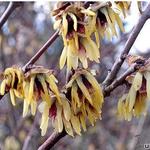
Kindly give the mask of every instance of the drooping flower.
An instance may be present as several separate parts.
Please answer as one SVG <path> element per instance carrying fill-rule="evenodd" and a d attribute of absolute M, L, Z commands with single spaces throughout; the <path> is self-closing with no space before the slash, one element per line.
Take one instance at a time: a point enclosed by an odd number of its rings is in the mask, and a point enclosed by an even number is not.
<path fill-rule="evenodd" d="M 93 126 L 97 119 L 101 117 L 101 110 L 103 102 L 104 101 L 103 98 L 102 90 L 100 86 L 97 81 L 89 71 L 81 69 L 75 71 L 67 85 L 66 84 L 67 94 L 66 96 L 69 100 L 70 98 L 71 107 L 74 114 L 79 120 L 83 129 L 86 130 L 86 119 L 88 119 Z"/>
<path fill-rule="evenodd" d="M 119 12 L 120 10 L 125 18 L 127 14 L 131 5 L 131 2 L 129 1 L 116 1 L 115 3 L 117 7 L 119 10 Z"/>
<path fill-rule="evenodd" d="M 25 79 L 23 82 L 24 97 L 24 101 L 23 116 L 27 116 L 26 115 L 28 111 L 30 105 L 31 107 L 31 113 L 34 115 L 36 111 L 37 103 L 37 101 L 41 99 L 46 102 L 49 107 L 51 106 L 52 102 L 51 103 L 51 98 L 52 94 L 55 94 L 59 103 L 61 104 L 60 96 L 59 93 L 58 88 L 56 84 L 57 80 L 53 74 L 52 71 L 49 70 L 39 66 L 36 66 L 25 73 Z"/>
<path fill-rule="evenodd" d="M 110 40 L 113 38 L 111 37 L 118 36 L 117 33 L 117 25 L 121 31 L 124 32 L 124 29 L 122 21 L 120 17 L 120 14 L 114 10 L 111 6 L 112 4 L 107 2 L 105 6 L 103 4 L 102 7 L 97 10 L 96 25 L 96 29 L 99 34 L 102 37 L 100 38 L 104 38 L 106 37 Z"/>
<path fill-rule="evenodd" d="M 46 102 L 42 102 L 39 106 L 39 109 L 42 114 L 41 124 L 40 126 L 42 133 L 42 135 L 46 135 L 45 134 L 47 130 L 49 119 L 51 119 L 52 123 L 52 125 L 54 128 L 56 132 L 62 132 L 64 128 L 65 130 L 69 135 L 73 136 L 73 129 L 71 123 L 72 118 L 72 114 L 69 101 L 68 100 L 65 96 L 66 95 L 62 94 L 60 96 L 62 104 L 58 103 L 58 102 L 55 96 L 54 98 L 53 96 L 52 100 L 52 104 L 50 107 Z"/>
<path fill-rule="evenodd" d="M 10 68 L 7 68 L 1 75 L 3 79 L 1 83 L 0 90 L 0 94 L 3 95 L 6 93 L 4 92 L 9 92 L 10 94 L 10 98 L 13 105 L 17 104 L 16 103 L 16 97 L 21 98 L 22 98 L 24 93 L 23 92 L 23 88 L 22 83 L 24 79 L 24 76 L 22 71 L 21 68 L 17 67 L 18 66 L 14 66 Z"/>
<path fill-rule="evenodd" d="M 56 16 L 56 21 L 54 25 L 54 29 L 59 29 L 63 39 L 64 44 L 64 48 L 61 55 L 60 60 L 60 69 L 62 69 L 66 62 L 68 70 L 71 70 L 71 68 L 76 69 L 78 66 L 78 62 L 80 61 L 85 69 L 86 68 L 88 67 L 87 59 L 89 58 L 92 62 L 93 61 L 99 62 L 100 55 L 98 47 L 95 43 L 91 38 L 92 31 L 94 26 L 90 26 L 91 24 L 89 25 L 88 17 L 97 15 L 94 12 L 89 9 L 85 9 L 83 6 L 83 3 L 79 2 L 75 3 L 66 5 L 66 3 L 63 3 L 60 7 L 55 10 L 53 14 Z"/>
<path fill-rule="evenodd" d="M 134 116 L 138 117 L 141 115 L 146 113 L 147 108 L 147 104 L 148 100 L 150 100 L 150 65 L 150 61 L 148 60 L 147 59 L 144 66 L 140 68 L 138 72 L 136 72 L 136 74 L 128 76 L 126 80 L 128 81 L 130 88 L 128 94 L 124 94 L 120 99 L 118 103 L 118 114 L 120 118 L 124 118 L 126 120 L 131 120 L 133 115 Z"/>

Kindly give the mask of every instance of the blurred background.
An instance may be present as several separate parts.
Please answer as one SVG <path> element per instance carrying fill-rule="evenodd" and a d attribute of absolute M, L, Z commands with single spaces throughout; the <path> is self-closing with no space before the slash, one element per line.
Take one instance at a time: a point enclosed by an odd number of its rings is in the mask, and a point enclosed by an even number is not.
<path fill-rule="evenodd" d="M 54 19 L 51 15 L 51 12 L 56 2 L 44 2 L 25 2 L 23 7 L 18 7 L 12 14 L 4 25 L 0 33 L 0 73 L 6 68 L 16 64 L 22 66 L 35 54 L 50 37 L 54 33 L 53 24 Z M 143 145 L 141 142 L 145 141 L 150 144 L 150 125 L 149 112 L 145 117 L 143 116 L 138 119 L 134 118 L 131 122 L 125 121 L 119 121 L 116 116 L 116 111 L 118 98 L 123 94 L 124 90 L 123 91 L 124 86 L 120 86 L 107 98 L 105 98 L 105 102 L 102 113 L 102 119 L 97 122 L 95 127 L 89 127 L 87 132 L 83 133 L 82 136 L 77 136 L 74 138 L 67 136 L 62 139 L 53 149 L 75 150 L 132 150 L 140 148 L 143 149 Z M 0 99 L 0 150 L 21 150 L 24 146 L 24 150 L 36 150 L 50 135 L 54 131 L 49 122 L 49 128 L 47 134 L 41 138 L 39 126 L 41 117 L 39 113 L 34 117 L 29 114 L 26 118 L 22 118 L 22 100 L 18 101 L 17 105 L 14 108 L 10 102 L 9 95 L 5 95 L 1 101 Z M 101 60 L 100 64 L 90 63 L 90 69 L 96 69 L 98 82 L 102 82 L 105 78 L 108 71 L 112 66 L 114 62 L 121 52 L 130 34 L 140 15 L 135 3 L 133 2 L 132 6 L 127 18 L 122 18 L 126 32 L 121 34 L 118 29 L 118 38 L 114 37 L 111 42 L 105 39 L 101 42 Z M 61 37 L 59 37 L 40 58 L 36 64 L 41 65 L 50 69 L 54 69 L 59 80 L 59 88 L 63 86 L 65 78 L 65 68 L 60 71 L 58 65 L 59 59 L 63 45 Z M 140 55 L 149 58 L 150 56 L 150 44 L 149 40 L 150 30 L 150 21 L 148 20 L 144 26 L 131 50 L 130 54 Z M 3 14 L 9 3 L 7 2 L 0 2 L 0 16 Z M 126 70 L 128 66 L 124 63 L 120 74 Z M 143 1 L 143 9 L 148 4 Z"/>

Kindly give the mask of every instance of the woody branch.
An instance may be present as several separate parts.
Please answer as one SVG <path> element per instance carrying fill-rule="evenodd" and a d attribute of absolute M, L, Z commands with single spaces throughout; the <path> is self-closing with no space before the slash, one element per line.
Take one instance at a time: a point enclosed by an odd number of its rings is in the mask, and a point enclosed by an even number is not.
<path fill-rule="evenodd" d="M 8 6 L 0 18 L 0 30 L 2 27 L 8 19 L 9 17 L 16 8 L 21 6 L 24 4 L 21 2 L 10 2 Z"/>
<path fill-rule="evenodd" d="M 112 67 L 111 71 L 108 74 L 104 82 L 103 81 L 104 86 L 107 86 L 112 83 L 112 81 L 116 78 L 117 74 L 119 71 L 125 59 L 134 43 L 140 32 L 142 28 L 147 20 L 148 19 L 150 18 L 150 4 L 149 4 L 146 9 L 141 16 L 137 24 L 134 28 L 127 41 L 125 45 L 124 49 L 121 54 L 119 58 L 117 59 Z"/>

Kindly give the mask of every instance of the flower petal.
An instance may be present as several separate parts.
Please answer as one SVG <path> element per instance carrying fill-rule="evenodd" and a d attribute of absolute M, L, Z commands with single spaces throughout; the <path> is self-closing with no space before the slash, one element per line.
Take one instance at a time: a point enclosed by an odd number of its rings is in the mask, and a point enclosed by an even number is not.
<path fill-rule="evenodd" d="M 67 15 L 65 14 L 63 14 L 63 21 L 62 19 L 63 30 L 64 36 L 66 36 L 68 31 L 68 22 L 66 18 Z"/>
<path fill-rule="evenodd" d="M 87 99 L 92 106 L 93 104 L 92 99 L 87 88 L 86 87 L 83 83 L 82 78 L 79 76 L 76 80 L 79 87 L 82 92 Z"/>
<path fill-rule="evenodd" d="M 64 119 L 66 118 L 63 118 L 63 122 L 64 124 L 65 130 L 70 136 L 74 137 L 72 127 L 70 122 L 66 120 Z"/>
<path fill-rule="evenodd" d="M 60 68 L 61 70 L 64 66 L 66 61 L 67 55 L 67 47 L 64 47 L 64 48 L 60 57 L 59 66 L 60 64 Z"/>
<path fill-rule="evenodd" d="M 15 106 L 16 105 L 16 101 L 14 93 L 14 90 L 11 88 L 9 92 L 10 92 L 10 97 L 12 105 Z"/>
<path fill-rule="evenodd" d="M 73 128 L 78 135 L 81 135 L 81 131 L 80 124 L 78 117 L 73 115 L 72 113 L 71 119 L 71 123 Z"/>
<path fill-rule="evenodd" d="M 68 99 L 63 99 L 63 102 L 62 103 L 64 116 L 67 121 L 69 121 L 71 117 L 71 111 L 70 106 L 67 100 Z"/>
<path fill-rule="evenodd" d="M 135 90 L 137 91 L 141 88 L 142 84 L 143 75 L 139 72 L 137 72 L 133 80 L 133 83 L 132 84 Z"/>

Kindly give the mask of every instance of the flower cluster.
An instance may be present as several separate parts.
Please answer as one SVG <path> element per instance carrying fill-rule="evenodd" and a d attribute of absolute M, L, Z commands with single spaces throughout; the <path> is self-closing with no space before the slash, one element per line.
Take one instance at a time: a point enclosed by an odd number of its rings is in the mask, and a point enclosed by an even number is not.
<path fill-rule="evenodd" d="M 63 128 L 69 135 L 74 136 L 74 132 L 80 135 L 81 135 L 81 129 L 82 127 L 85 132 L 86 130 L 86 119 L 87 121 L 88 119 L 93 126 L 97 119 L 101 118 L 101 109 L 103 101 L 103 96 L 102 91 L 99 84 L 98 83 L 91 73 L 86 70 L 81 70 L 81 69 L 75 71 L 67 85 L 65 87 L 64 94 L 60 94 L 60 96 L 62 104 L 58 103 L 58 102 L 54 96 L 52 99 L 52 104 L 53 105 L 49 106 L 45 102 L 40 104 L 39 108 L 40 112 L 44 115 L 42 117 L 41 128 L 43 128 L 43 135 L 47 129 L 49 117 L 51 118 L 52 122 L 52 124 L 57 132 L 62 132 Z"/>
<path fill-rule="evenodd" d="M 16 66 L 11 67 L 13 68 L 8 68 L 2 73 L 1 74 L 1 78 L 3 79 L 1 83 L 0 90 L 0 94 L 3 95 L 5 94 L 5 92 L 9 91 L 10 95 L 10 98 L 13 105 L 17 104 L 16 103 L 16 97 L 21 98 L 23 97 L 23 88 L 22 84 L 24 79 L 24 76 L 22 70 Z"/>
<path fill-rule="evenodd" d="M 74 132 L 81 135 L 81 126 L 85 132 L 86 130 L 86 120 L 89 120 L 93 126 L 97 119 L 101 117 L 101 110 L 103 102 L 103 97 L 102 90 L 100 86 L 94 77 L 89 71 L 82 69 L 75 70 L 69 81 L 66 85 L 64 90 L 60 93 L 56 83 L 58 82 L 54 75 L 53 76 L 53 71 L 44 68 L 40 66 L 34 66 L 25 73 L 18 67 L 7 68 L 1 75 L 3 79 L 0 88 L 0 94 L 3 95 L 9 90 L 12 103 L 14 106 L 16 103 L 16 97 L 22 99 L 24 103 L 23 108 L 23 118 L 28 114 L 30 107 L 31 111 L 31 115 L 35 115 L 37 108 L 38 103 L 40 101 L 39 110 L 42 114 L 41 123 L 40 127 L 42 131 L 41 134 L 45 135 L 48 126 L 49 118 L 51 119 L 53 126 L 57 132 L 62 132 L 63 128 L 69 135 L 74 136 Z"/>
<path fill-rule="evenodd" d="M 67 92 L 67 98 L 71 100 L 70 101 L 73 113 L 78 117 L 81 123 L 83 129 L 86 130 L 86 118 L 89 120 L 92 125 L 94 125 L 94 124 L 98 118 L 101 118 L 101 110 L 103 102 L 103 95 L 102 90 L 100 86 L 96 80 L 90 72 L 86 70 L 80 69 L 75 71 L 70 80 L 66 86 Z"/>
<path fill-rule="evenodd" d="M 1 74 L 1 76 L 3 79 L 1 83 L 0 90 L 0 94 L 3 95 L 7 92 L 9 91 L 12 104 L 15 105 L 16 103 L 16 97 L 22 99 L 23 99 L 24 103 L 23 110 L 23 116 L 24 118 L 27 114 L 30 106 L 31 108 L 31 114 L 35 116 L 38 101 L 41 100 L 45 102 L 47 104 L 48 108 L 50 108 L 52 104 L 52 97 L 54 94 L 59 104 L 62 104 L 60 97 L 60 94 L 58 88 L 56 84 L 57 80 L 53 74 L 53 72 L 40 66 L 36 66 L 24 73 L 23 72 L 20 68 L 16 67 L 8 68 Z M 43 133 L 44 128 L 42 125 L 43 121 L 43 117 L 42 116 L 41 128 Z M 46 124 L 45 119 L 44 122 Z"/>
<path fill-rule="evenodd" d="M 120 99 L 118 103 L 118 114 L 120 118 L 124 118 L 126 120 L 131 120 L 133 115 L 137 117 L 138 117 L 142 114 L 145 114 L 147 109 L 147 103 L 149 99 L 150 101 L 150 61 L 148 60 L 147 60 L 143 68 L 142 66 L 137 73 L 136 71 L 136 74 L 131 74 L 133 75 L 128 76 L 126 80 L 127 80 L 129 88 L 129 92 L 128 93 L 123 95 Z"/>
<path fill-rule="evenodd" d="M 42 67 L 37 67 L 33 68 L 25 74 L 25 80 L 23 81 L 24 99 L 24 103 L 23 116 L 27 116 L 26 115 L 28 111 L 29 106 L 31 105 L 31 111 L 34 116 L 37 104 L 37 102 L 40 98 L 41 99 L 46 102 L 49 107 L 52 105 L 51 102 L 51 95 L 56 95 L 58 102 L 61 103 L 60 97 L 57 85 L 56 84 L 57 80 L 50 70 L 46 69 Z"/>
<path fill-rule="evenodd" d="M 124 28 L 121 19 L 119 15 L 122 14 L 125 16 L 126 12 L 129 8 L 130 4 L 130 2 L 98 2 L 92 3 L 88 2 L 88 6 L 83 2 L 59 2 L 56 9 L 52 11 L 52 15 L 56 17 L 55 18 L 54 29 L 59 29 L 60 33 L 61 34 L 63 39 L 64 45 L 60 59 L 60 69 L 62 69 L 66 63 L 69 70 L 72 68 L 75 69 L 77 68 L 79 64 L 77 63 L 81 62 L 82 66 L 85 68 L 89 67 L 88 66 L 88 59 L 91 61 L 99 62 L 100 54 L 99 50 L 100 46 L 100 39 L 106 37 L 110 40 L 113 36 L 117 36 L 117 29 L 116 25 L 119 27 L 122 32 L 124 32 Z M 93 34 L 95 38 L 95 42 L 92 38 Z"/>

